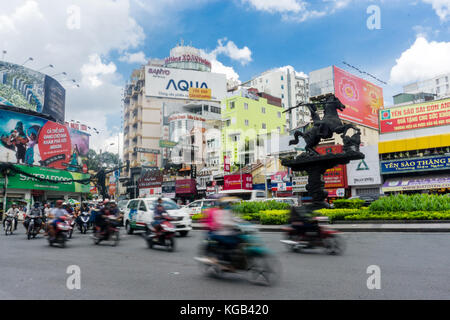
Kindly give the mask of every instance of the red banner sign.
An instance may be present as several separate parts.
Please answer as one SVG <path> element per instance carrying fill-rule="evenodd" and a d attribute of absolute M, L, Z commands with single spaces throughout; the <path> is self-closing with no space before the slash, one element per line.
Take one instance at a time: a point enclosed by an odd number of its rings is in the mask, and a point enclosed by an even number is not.
<path fill-rule="evenodd" d="M 230 165 L 229 158 L 226 156 L 224 156 L 224 172 L 230 172 Z"/>
<path fill-rule="evenodd" d="M 187 179 L 183 180 L 177 180 L 176 183 L 176 194 L 183 194 L 196 193 L 196 180 L 194 179 Z"/>
<path fill-rule="evenodd" d="M 396 107 L 380 111 L 380 125 L 381 133 L 395 132 L 414 129 L 446 125 L 450 125 L 450 99 L 443 99 L 445 100 L 434 101 L 418 104 Z"/>
<path fill-rule="evenodd" d="M 365 80 L 355 76 L 334 66 L 334 78 L 335 96 L 347 107 L 344 111 L 338 113 L 341 119 L 347 120 L 376 129 L 378 129 L 378 112 L 384 105 L 382 88 L 375 85 Z"/>
<path fill-rule="evenodd" d="M 236 190 L 240 189 L 251 190 L 253 189 L 253 184 L 252 175 L 250 174 L 242 174 L 242 181 L 240 173 L 235 175 L 230 175 L 224 176 L 224 190 Z"/>
<path fill-rule="evenodd" d="M 347 182 L 346 165 L 340 165 L 328 170 L 324 174 L 325 189 L 340 188 L 347 188 Z M 323 154 L 332 153 L 336 154 L 337 153 L 342 153 L 343 149 L 342 145 L 335 145 L 331 146 L 325 146 L 317 147 L 316 149 L 318 153 Z"/>

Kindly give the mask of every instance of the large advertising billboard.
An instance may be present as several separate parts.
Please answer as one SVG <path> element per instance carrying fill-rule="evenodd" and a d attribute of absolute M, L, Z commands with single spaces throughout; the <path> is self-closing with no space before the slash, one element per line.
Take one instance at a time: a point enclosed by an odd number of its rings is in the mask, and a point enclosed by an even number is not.
<path fill-rule="evenodd" d="M 445 99 L 443 100 L 433 101 L 417 104 L 390 108 L 380 111 L 380 127 L 381 133 L 397 132 L 400 131 L 446 125 L 450 125 L 450 99 Z"/>
<path fill-rule="evenodd" d="M 65 90 L 58 81 L 49 76 L 22 66 L 2 61 L 0 61 L 0 104 L 22 108 L 52 116 L 58 121 L 64 122 L 65 117 Z"/>
<path fill-rule="evenodd" d="M 146 66 L 145 87 L 145 92 L 146 96 L 192 100 L 205 99 L 211 95 L 210 100 L 215 101 L 220 101 L 225 98 L 227 90 L 226 76 L 223 74 L 197 71 L 168 68 L 159 68 L 151 66 Z M 199 91 L 191 89 L 207 89 L 207 95 L 203 94 L 199 98 L 197 94 Z"/>
<path fill-rule="evenodd" d="M 223 190 L 239 190 L 237 189 L 252 190 L 253 188 L 253 179 L 251 174 L 236 174 L 234 175 L 225 175 L 224 178 L 224 186 Z"/>
<path fill-rule="evenodd" d="M 382 88 L 375 85 L 365 80 L 351 74 L 334 66 L 334 78 L 335 96 L 347 107 L 344 111 L 339 113 L 341 119 L 350 121 L 373 128 L 378 130 L 378 112 L 384 105 Z"/>
<path fill-rule="evenodd" d="M 434 171 L 437 170 L 450 170 L 450 156 L 446 155 L 441 156 L 431 157 L 423 157 L 412 159 L 393 160 L 381 161 L 381 170 L 382 174 L 390 174 L 410 172 Z"/>
<path fill-rule="evenodd" d="M 0 115 L 0 161 L 37 166 L 48 167 L 59 169 L 65 169 L 69 171 L 88 171 L 84 164 L 84 160 L 87 156 L 89 149 L 89 135 L 77 130 L 55 122 L 49 121 L 43 118 L 6 110 L 1 110 Z"/>
<path fill-rule="evenodd" d="M 347 166 L 348 185 L 350 186 L 373 185 L 377 185 L 381 184 L 380 168 L 380 164 L 378 150 L 378 145 L 371 146 L 364 146 L 359 149 L 365 156 L 365 158 L 361 160 L 350 161 L 350 162 Z"/>

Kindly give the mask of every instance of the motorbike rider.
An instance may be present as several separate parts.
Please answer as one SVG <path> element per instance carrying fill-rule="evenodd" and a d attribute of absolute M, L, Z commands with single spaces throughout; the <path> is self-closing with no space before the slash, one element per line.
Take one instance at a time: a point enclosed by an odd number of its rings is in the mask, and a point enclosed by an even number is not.
<path fill-rule="evenodd" d="M 83 202 L 80 209 L 79 210 L 80 214 L 77 216 L 76 221 L 77 225 L 78 225 L 80 230 L 81 230 L 83 223 L 81 219 L 81 215 L 84 213 L 91 214 L 91 209 L 89 207 L 87 202 Z"/>
<path fill-rule="evenodd" d="M 219 200 L 218 207 L 208 209 L 206 213 L 206 223 L 208 227 L 208 237 L 212 240 L 217 241 L 220 247 L 224 248 L 222 259 L 223 257 L 224 262 L 231 262 L 230 252 L 236 248 L 240 242 L 239 234 L 236 230 L 236 226 L 238 221 L 234 216 L 231 208 L 234 198 L 230 198 L 226 197 Z M 232 270 L 232 265 L 228 267 Z"/>
<path fill-rule="evenodd" d="M 57 201 L 56 202 L 56 207 L 51 210 L 49 218 L 54 220 L 49 223 L 48 234 L 51 239 L 54 239 L 56 235 L 56 226 L 58 222 L 64 221 L 60 218 L 63 216 L 69 216 L 69 214 L 63 207 L 63 200 L 59 200 Z"/>
<path fill-rule="evenodd" d="M 290 213 L 290 216 L 288 222 L 297 232 L 303 238 L 305 238 L 305 233 L 309 231 L 317 231 L 318 229 L 317 223 L 312 221 L 312 215 L 301 208 L 303 207 L 296 207 L 292 206 Z"/>
<path fill-rule="evenodd" d="M 110 202 L 105 200 L 106 203 L 99 213 L 97 213 L 95 222 L 96 226 L 100 227 L 100 235 L 105 235 L 106 230 L 109 222 L 107 217 L 111 215 L 115 216 L 115 212 L 114 208 L 111 208 L 111 204 Z"/>
<path fill-rule="evenodd" d="M 7 210 L 7 211 L 4 216 L 3 223 L 3 228 L 5 228 L 6 217 L 11 214 L 14 216 L 14 230 L 18 229 L 17 228 L 19 211 L 18 207 L 16 203 L 13 203 L 11 208 Z"/>
<path fill-rule="evenodd" d="M 154 209 L 154 215 L 152 224 L 151 224 L 155 231 L 156 231 L 156 235 L 157 237 L 160 233 L 161 229 L 160 225 L 163 221 L 165 219 L 163 214 L 166 213 L 167 215 L 167 212 L 164 207 L 162 198 L 158 198 L 157 202 Z"/>
<path fill-rule="evenodd" d="M 42 216 L 43 214 L 41 206 L 39 202 L 35 202 L 33 206 L 33 208 L 30 208 L 24 221 L 23 224 L 28 234 L 28 228 L 30 220 L 30 216 L 35 216 L 35 225 L 39 225 L 39 229 L 37 233 L 39 233 L 42 227 Z"/>

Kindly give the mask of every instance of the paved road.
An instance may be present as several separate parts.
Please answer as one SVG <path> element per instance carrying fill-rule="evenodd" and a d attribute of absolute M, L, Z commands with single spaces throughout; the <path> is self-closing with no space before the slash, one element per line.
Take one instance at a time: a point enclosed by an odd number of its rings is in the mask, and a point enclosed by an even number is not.
<path fill-rule="evenodd" d="M 194 231 L 186 238 L 177 238 L 177 252 L 171 253 L 160 250 L 149 250 L 141 237 L 137 235 L 130 236 L 123 234 L 119 247 L 111 247 L 106 245 L 94 246 L 88 235 L 80 235 L 77 231 L 66 249 L 50 248 L 44 238 L 27 241 L 21 225 L 18 234 L 10 236 L 0 235 L 0 299 L 195 299 L 419 299 L 450 299 L 450 235 L 442 233 L 425 234 L 415 233 L 344 233 L 347 243 L 347 250 L 343 256 L 328 256 L 319 251 L 312 251 L 308 253 L 293 253 L 286 250 L 279 241 L 281 235 L 277 233 L 263 233 L 262 237 L 268 246 L 276 251 L 282 266 L 282 279 L 276 287 L 264 287 L 252 285 L 242 276 L 235 276 L 224 279 L 209 278 L 202 275 L 197 263 L 193 260 L 203 235 L 201 231 Z M 81 290 L 68 290 L 66 286 L 67 277 L 66 270 L 69 265 L 78 265 L 81 269 Z M 368 290 L 366 283 L 369 276 L 366 272 L 368 265 L 378 265 L 381 269 L 381 290 Z"/>

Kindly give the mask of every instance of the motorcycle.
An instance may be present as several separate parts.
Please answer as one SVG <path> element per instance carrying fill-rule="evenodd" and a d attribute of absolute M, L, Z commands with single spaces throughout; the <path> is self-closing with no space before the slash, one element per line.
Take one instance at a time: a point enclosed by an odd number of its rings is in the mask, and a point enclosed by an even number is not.
<path fill-rule="evenodd" d="M 68 222 L 71 228 L 68 232 L 68 238 L 71 239 L 73 234 L 73 231 L 75 227 L 76 221 L 76 219 L 74 215 L 71 215 L 69 220 Z"/>
<path fill-rule="evenodd" d="M 239 244 L 235 250 L 224 249 L 220 244 L 209 236 L 201 247 L 200 257 L 193 258 L 200 263 L 204 273 L 208 275 L 213 275 L 217 277 L 223 277 L 225 273 L 246 273 L 250 282 L 254 284 L 270 286 L 278 282 L 281 270 L 280 266 L 278 261 L 269 249 L 265 247 L 260 238 L 255 235 L 257 229 L 253 226 L 248 224 L 239 224 L 236 230 L 238 232 Z M 228 255 L 228 260 L 225 260 L 226 254 Z"/>
<path fill-rule="evenodd" d="M 38 233 L 42 225 L 37 222 L 40 217 L 38 216 L 30 215 L 29 217 L 28 215 L 29 222 L 28 220 L 27 234 L 27 238 L 29 241 L 32 237 L 34 239 Z"/>
<path fill-rule="evenodd" d="M 105 229 L 105 232 L 101 233 L 101 227 L 97 226 L 96 227 L 96 232 L 92 235 L 95 246 L 99 244 L 103 241 L 112 241 L 112 246 L 117 246 L 120 240 L 120 225 L 119 221 L 120 217 L 111 216 L 107 216 L 106 221 L 107 225 Z"/>
<path fill-rule="evenodd" d="M 15 220 L 14 218 L 14 214 L 9 214 L 6 216 L 5 225 L 5 235 L 7 236 L 8 234 L 11 235 L 13 234 Z"/>
<path fill-rule="evenodd" d="M 54 238 L 50 237 L 51 236 L 48 237 L 49 245 L 52 246 L 55 244 L 59 244 L 63 249 L 66 245 L 66 241 L 68 241 L 68 235 L 69 231 L 73 228 L 70 225 L 69 221 L 67 221 L 67 217 L 63 216 L 59 219 L 63 221 L 58 221 L 56 225 L 55 236 Z"/>
<path fill-rule="evenodd" d="M 345 243 L 339 231 L 319 225 L 318 221 L 328 221 L 327 217 L 314 217 L 312 221 L 313 225 L 310 230 L 304 232 L 300 232 L 291 226 L 283 228 L 286 233 L 286 239 L 280 240 L 283 243 L 288 246 L 288 248 L 295 252 L 300 252 L 304 249 L 310 249 L 322 246 L 327 254 L 337 255 L 342 254 L 345 249 Z"/>
<path fill-rule="evenodd" d="M 86 234 L 89 228 L 90 213 L 88 212 L 82 212 L 79 218 L 80 218 L 80 223 L 79 227 L 80 231 L 82 234 Z"/>
<path fill-rule="evenodd" d="M 172 252 L 175 250 L 175 241 L 176 229 L 170 222 L 173 218 L 166 216 L 164 221 L 161 222 L 159 226 L 161 228 L 159 232 L 157 232 L 150 222 L 147 226 L 144 236 L 149 248 L 153 248 L 154 245 L 157 245 L 166 247 L 167 251 Z"/>

